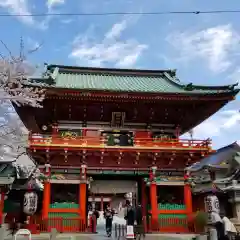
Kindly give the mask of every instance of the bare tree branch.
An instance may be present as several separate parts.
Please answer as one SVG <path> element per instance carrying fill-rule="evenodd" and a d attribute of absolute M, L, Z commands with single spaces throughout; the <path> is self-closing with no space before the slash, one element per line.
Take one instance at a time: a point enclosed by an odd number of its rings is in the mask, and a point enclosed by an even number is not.
<path fill-rule="evenodd" d="M 31 54 L 37 51 L 42 47 L 44 42 L 39 43 L 41 44 L 37 44 L 39 45 L 34 48 L 29 50 L 28 49 L 28 54 Z"/>
<path fill-rule="evenodd" d="M 8 52 L 10 57 L 11 57 L 12 60 L 15 61 L 15 59 L 12 54 L 11 52 L 5 43 L 1 40 L 0 40 L 2 44 Z"/>

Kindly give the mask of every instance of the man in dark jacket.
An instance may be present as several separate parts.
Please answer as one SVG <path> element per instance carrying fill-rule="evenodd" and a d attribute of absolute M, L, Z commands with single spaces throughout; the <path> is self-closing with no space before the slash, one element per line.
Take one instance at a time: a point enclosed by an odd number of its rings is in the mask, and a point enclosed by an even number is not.
<path fill-rule="evenodd" d="M 104 212 L 104 216 L 106 220 L 106 232 L 108 237 L 110 237 L 112 233 L 112 224 L 114 213 L 114 212 L 110 207 L 109 205 L 108 205 Z"/>
<path fill-rule="evenodd" d="M 135 229 L 135 233 L 137 237 L 138 234 L 139 238 L 140 239 L 142 235 L 145 239 L 145 234 L 143 220 L 142 207 L 140 203 L 136 206 L 135 213 L 135 218 L 137 226 L 136 224 Z"/>

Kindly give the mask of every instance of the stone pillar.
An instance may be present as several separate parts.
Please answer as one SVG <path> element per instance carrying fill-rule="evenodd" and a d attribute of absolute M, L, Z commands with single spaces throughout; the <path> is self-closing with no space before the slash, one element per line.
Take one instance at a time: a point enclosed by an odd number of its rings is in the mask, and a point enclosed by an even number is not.
<path fill-rule="evenodd" d="M 51 165 L 49 164 L 45 164 L 45 175 L 47 178 L 44 183 L 43 201 L 42 216 L 43 219 L 47 219 L 48 217 L 49 207 L 51 200 L 51 188 L 50 181 L 51 169 Z"/>

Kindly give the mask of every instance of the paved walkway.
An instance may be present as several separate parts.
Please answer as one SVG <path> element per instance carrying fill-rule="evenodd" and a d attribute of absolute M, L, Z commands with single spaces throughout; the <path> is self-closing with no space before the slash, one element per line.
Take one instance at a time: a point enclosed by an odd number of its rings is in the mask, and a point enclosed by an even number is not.
<path fill-rule="evenodd" d="M 109 238 L 104 235 L 99 234 L 95 235 L 91 234 L 59 234 L 57 237 L 57 239 L 62 240 L 111 240 L 115 240 L 115 237 Z M 145 240 L 189 240 L 193 238 L 193 235 L 188 235 L 170 234 L 150 234 L 146 236 Z M 42 234 L 34 236 L 33 236 L 32 240 L 49 240 L 50 235 L 48 234 Z M 14 239 L 10 236 L 4 239 L 5 240 L 10 240 Z M 26 237 L 20 238 L 19 236 L 18 240 L 25 240 L 27 239 Z"/>
<path fill-rule="evenodd" d="M 62 240 L 117 240 L 114 236 L 114 231 L 112 237 L 110 238 L 107 237 L 105 231 L 105 226 L 100 224 L 97 228 L 98 234 L 81 234 L 77 233 L 59 234 L 57 235 L 57 239 Z M 195 235 L 179 234 L 147 234 L 145 240 L 191 240 L 194 236 Z M 45 233 L 37 235 L 33 235 L 32 238 L 34 240 L 49 240 L 50 238 L 50 234 Z M 11 235 L 5 230 L 5 234 L 4 240 L 11 240 L 13 239 Z M 29 239 L 26 237 L 18 237 L 17 240 L 24 240 Z M 121 240 L 125 240 L 123 237 Z"/>

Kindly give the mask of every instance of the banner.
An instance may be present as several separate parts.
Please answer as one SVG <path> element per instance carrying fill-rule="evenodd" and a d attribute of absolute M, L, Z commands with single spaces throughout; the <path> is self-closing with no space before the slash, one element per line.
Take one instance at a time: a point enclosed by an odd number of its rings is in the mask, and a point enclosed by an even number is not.
<path fill-rule="evenodd" d="M 205 208 L 206 212 L 214 212 L 218 214 L 220 213 L 220 206 L 219 201 L 217 197 L 218 196 L 211 195 L 206 197 L 205 198 Z"/>

